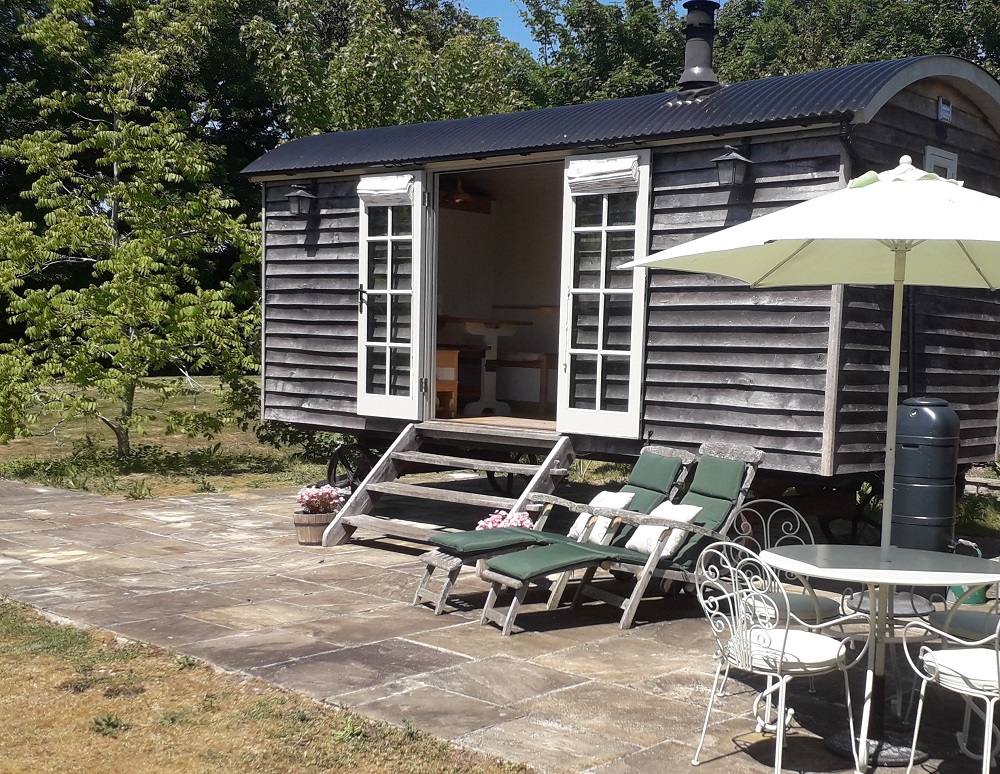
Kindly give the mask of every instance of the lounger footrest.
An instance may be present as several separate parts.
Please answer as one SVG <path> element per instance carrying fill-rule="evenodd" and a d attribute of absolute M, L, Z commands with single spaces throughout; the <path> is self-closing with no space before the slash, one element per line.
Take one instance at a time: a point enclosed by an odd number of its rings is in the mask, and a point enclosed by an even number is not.
<path fill-rule="evenodd" d="M 421 555 L 420 559 L 430 566 L 447 571 L 451 571 L 460 568 L 463 564 L 463 560 L 459 557 L 435 549 Z"/>
<path fill-rule="evenodd" d="M 507 588 L 515 590 L 522 588 L 525 584 L 520 580 L 492 571 L 487 568 L 483 568 L 478 575 L 484 580 L 491 583 L 498 583 Z"/>

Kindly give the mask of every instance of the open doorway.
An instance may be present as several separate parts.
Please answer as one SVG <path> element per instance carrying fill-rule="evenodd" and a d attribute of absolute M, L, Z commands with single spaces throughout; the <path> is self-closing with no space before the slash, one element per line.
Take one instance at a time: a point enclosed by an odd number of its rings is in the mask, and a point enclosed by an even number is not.
<path fill-rule="evenodd" d="M 444 173 L 438 175 L 439 202 L 437 228 L 437 312 L 436 415 L 440 417 L 506 415 L 554 420 L 557 382 L 563 163 L 551 163 Z"/>

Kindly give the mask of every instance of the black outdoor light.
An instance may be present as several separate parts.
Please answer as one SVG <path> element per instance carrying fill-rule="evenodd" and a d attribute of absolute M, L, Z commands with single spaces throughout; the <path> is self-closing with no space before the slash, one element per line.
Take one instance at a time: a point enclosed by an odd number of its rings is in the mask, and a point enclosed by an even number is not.
<path fill-rule="evenodd" d="M 317 197 L 312 191 L 312 186 L 294 184 L 290 192 L 284 197 L 288 200 L 289 214 L 297 216 L 305 216 L 309 214 Z"/>
<path fill-rule="evenodd" d="M 739 187 L 744 183 L 750 166 L 753 162 L 745 155 L 749 153 L 749 146 L 743 146 L 739 151 L 731 145 L 725 145 L 726 153 L 711 160 L 717 165 L 720 186 L 727 187 Z"/>

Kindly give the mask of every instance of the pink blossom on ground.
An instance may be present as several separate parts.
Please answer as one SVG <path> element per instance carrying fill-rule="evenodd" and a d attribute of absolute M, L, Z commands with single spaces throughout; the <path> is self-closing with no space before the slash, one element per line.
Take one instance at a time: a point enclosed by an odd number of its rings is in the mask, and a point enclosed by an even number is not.
<path fill-rule="evenodd" d="M 534 527 L 534 522 L 527 512 L 517 512 L 510 514 L 502 510 L 497 510 L 492 513 L 486 518 L 478 522 L 476 530 L 490 529 L 508 527 L 522 527 L 530 529 Z"/>

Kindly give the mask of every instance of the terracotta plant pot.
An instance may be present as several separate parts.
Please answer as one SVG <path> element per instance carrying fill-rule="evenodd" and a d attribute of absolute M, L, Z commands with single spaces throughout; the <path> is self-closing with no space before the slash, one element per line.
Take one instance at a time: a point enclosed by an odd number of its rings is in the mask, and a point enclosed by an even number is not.
<path fill-rule="evenodd" d="M 322 537 L 326 528 L 332 521 L 336 515 L 335 513 L 307 513 L 301 510 L 294 513 L 294 521 L 298 544 L 309 546 L 322 546 Z"/>

